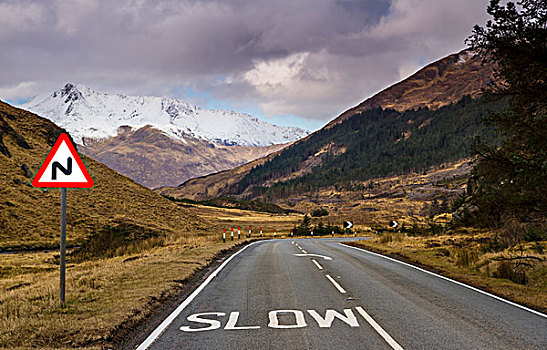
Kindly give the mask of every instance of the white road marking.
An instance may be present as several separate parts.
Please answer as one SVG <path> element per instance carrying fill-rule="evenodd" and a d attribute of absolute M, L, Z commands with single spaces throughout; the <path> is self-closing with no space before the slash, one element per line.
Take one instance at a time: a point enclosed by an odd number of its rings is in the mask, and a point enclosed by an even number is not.
<path fill-rule="evenodd" d="M 326 260 L 332 260 L 332 258 L 331 257 L 315 254 L 308 253 L 304 254 L 293 254 L 296 256 L 313 256 L 322 258 Z"/>
<path fill-rule="evenodd" d="M 207 327 L 195 328 L 191 328 L 188 326 L 183 326 L 179 329 L 186 332 L 194 332 L 207 331 L 217 329 L 221 327 L 221 323 L 217 320 L 205 319 L 200 316 L 225 316 L 225 313 L 219 312 L 207 312 L 205 313 L 201 313 L 190 315 L 187 319 L 192 322 L 208 324 L 210 325 Z"/>
<path fill-rule="evenodd" d="M 377 332 L 393 349 L 398 350 L 403 350 L 403 349 L 385 330 L 366 312 L 362 307 L 358 306 L 356 309 L 365 319 Z"/>
<path fill-rule="evenodd" d="M 303 311 L 286 309 L 282 310 L 273 310 L 267 313 L 269 322 L 266 327 L 278 329 L 291 329 L 308 327 Z M 353 328 L 361 326 L 352 309 L 343 309 L 343 313 L 333 309 L 326 309 L 324 316 L 312 308 L 305 311 L 316 321 L 319 328 L 331 328 L 335 319 L 338 319 L 347 325 Z M 179 329 L 185 332 L 198 332 L 219 330 L 222 326 L 222 322 L 215 318 L 227 316 L 226 312 L 206 312 L 193 314 L 187 317 L 188 321 L 207 325 L 207 327 L 195 328 L 188 326 L 181 326 Z M 360 306 L 354 308 L 383 338 L 393 349 L 402 350 L 402 348 L 383 328 Z M 239 316 L 239 312 L 235 311 L 230 313 L 229 319 L 222 330 L 256 330 L 261 329 L 261 326 L 237 326 Z M 280 324 L 279 314 L 286 314 L 293 315 L 294 321 L 285 322 L 285 324 Z"/>
<path fill-rule="evenodd" d="M 449 278 L 432 272 L 413 265 L 398 260 L 393 258 L 376 253 L 360 248 L 339 243 L 342 246 L 354 249 L 373 255 L 384 258 L 391 261 L 396 262 L 401 264 L 415 269 L 425 273 L 445 280 L 474 291 L 511 305 L 527 311 L 542 317 L 547 318 L 547 314 L 544 314 L 535 310 L 531 309 L 516 303 L 495 295 L 479 289 L 458 281 Z"/>
<path fill-rule="evenodd" d="M 228 322 L 224 328 L 226 330 L 243 330 L 254 329 L 258 329 L 261 327 L 259 326 L 236 326 L 239 316 L 239 312 L 231 312 L 229 318 Z"/>
<path fill-rule="evenodd" d="M 247 245 L 232 255 L 217 268 L 203 283 L 170 314 L 139 346 L 136 350 L 144 350 L 148 348 L 163 332 L 173 321 L 193 300 L 212 280 L 232 259 L 249 247 L 260 242 L 254 242 L 248 245 Z"/>
<path fill-rule="evenodd" d="M 337 288 L 340 293 L 344 294 L 347 292 L 329 275 L 325 275 L 333 285 Z"/>
<path fill-rule="evenodd" d="M 323 267 L 314 259 L 312 259 L 312 262 L 317 266 L 319 270 L 323 270 Z"/>
<path fill-rule="evenodd" d="M 287 329 L 292 328 L 302 328 L 307 326 L 304 316 L 303 312 L 298 310 L 275 310 L 268 313 L 269 321 L 268 327 L 273 328 Z M 296 324 L 292 325 L 280 325 L 277 315 L 279 313 L 294 313 L 295 317 Z"/>
<path fill-rule="evenodd" d="M 302 250 L 302 253 L 307 254 L 307 250 L 306 252 L 303 248 Z"/>
<path fill-rule="evenodd" d="M 330 328 L 335 318 L 339 319 L 352 327 L 359 327 L 359 324 L 352 310 L 350 309 L 344 309 L 345 316 L 335 310 L 327 309 L 326 313 L 324 318 L 318 313 L 314 310 L 307 310 L 310 315 L 315 319 L 318 324 L 320 328 Z"/>

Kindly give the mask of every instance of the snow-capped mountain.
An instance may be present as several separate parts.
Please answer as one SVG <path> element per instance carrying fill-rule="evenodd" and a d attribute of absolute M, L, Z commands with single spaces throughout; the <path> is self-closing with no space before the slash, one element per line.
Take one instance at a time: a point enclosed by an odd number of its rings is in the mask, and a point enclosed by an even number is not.
<path fill-rule="evenodd" d="M 248 114 L 216 109 L 212 110 L 204 109 L 180 100 L 162 97 L 125 96 L 118 94 L 110 94 L 100 93 L 80 84 L 75 85 L 68 83 L 59 90 L 37 96 L 20 107 L 47 118 L 69 131 L 77 143 L 83 144 L 85 138 L 98 139 L 116 136 L 120 126 L 130 126 L 136 129 L 149 125 L 164 132 L 173 138 L 184 141 L 184 135 L 224 145 L 252 146 L 256 147 L 267 146 L 295 141 L 307 135 L 308 131 L 294 127 L 280 127 L 260 120 Z"/>

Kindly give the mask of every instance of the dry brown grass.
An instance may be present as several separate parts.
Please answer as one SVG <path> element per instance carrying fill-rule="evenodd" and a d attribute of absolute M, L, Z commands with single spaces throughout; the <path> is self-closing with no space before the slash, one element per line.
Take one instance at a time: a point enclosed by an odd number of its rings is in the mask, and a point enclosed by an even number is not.
<path fill-rule="evenodd" d="M 518 253 L 527 256 L 534 256 L 539 259 L 529 259 L 530 266 L 525 269 L 515 268 L 515 263 L 501 259 L 517 256 L 513 248 L 498 252 L 489 252 L 484 248 L 486 242 L 493 237 L 491 233 L 462 234 L 428 237 L 405 237 L 399 233 L 399 239 L 387 239 L 382 236 L 352 244 L 416 263 L 427 266 L 444 275 L 483 289 L 495 294 L 542 311 L 547 311 L 547 255 L 538 253 L 533 243 L 528 243 L 521 246 Z M 522 282 L 517 274 L 525 270 L 526 284 L 517 283 Z"/>
<path fill-rule="evenodd" d="M 223 244 L 217 234 L 201 235 L 189 234 L 169 237 L 163 247 L 145 250 L 140 253 L 79 263 L 68 262 L 67 275 L 67 306 L 61 309 L 58 299 L 58 268 L 54 258 L 55 252 L 0 255 L 0 265 L 11 268 L 9 273 L 0 279 L 0 348 L 65 348 L 82 347 L 91 348 L 101 346 L 109 339 L 116 327 L 129 319 L 135 320 L 145 316 L 149 311 L 149 302 L 154 298 L 164 297 L 176 292 L 182 281 L 198 269 L 206 265 L 217 252 L 241 242 L 237 240 Z"/>
<path fill-rule="evenodd" d="M 273 230 L 276 229 L 278 234 L 287 235 L 297 222 L 303 220 L 303 215 L 294 213 L 286 215 L 284 214 L 276 214 L 261 212 L 256 212 L 245 210 L 230 208 L 222 208 L 190 204 L 178 204 L 184 207 L 190 212 L 199 217 L 215 223 L 215 228 L 220 235 L 223 228 L 227 227 L 227 233 L 230 233 L 230 228 L 234 226 L 235 234 L 237 234 L 237 227 L 241 226 L 241 235 L 247 235 L 249 226 L 252 226 L 252 234 L 255 238 L 261 226 L 263 229 L 263 235 L 266 237 L 273 237 Z"/>

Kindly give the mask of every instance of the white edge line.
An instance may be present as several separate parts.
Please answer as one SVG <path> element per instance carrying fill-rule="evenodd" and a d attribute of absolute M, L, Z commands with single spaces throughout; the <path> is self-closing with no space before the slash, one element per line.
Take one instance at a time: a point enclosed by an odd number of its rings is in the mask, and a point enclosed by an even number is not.
<path fill-rule="evenodd" d="M 211 281 L 233 258 L 242 252 L 247 248 L 259 242 L 252 242 L 241 249 L 232 255 L 219 266 L 197 289 L 190 295 L 167 317 L 146 339 L 146 340 L 137 347 L 136 350 L 144 350 L 148 348 L 163 332 L 173 321 L 193 300 Z"/>
<path fill-rule="evenodd" d="M 323 268 L 315 259 L 311 259 L 313 263 L 317 266 L 319 270 L 323 270 Z"/>
<path fill-rule="evenodd" d="M 345 294 L 346 294 L 346 292 L 333 278 L 329 275 L 325 275 L 333 285 L 337 288 L 340 293 Z"/>
<path fill-rule="evenodd" d="M 361 306 L 357 306 L 356 309 L 363 317 L 391 347 L 396 350 L 403 350 L 403 348 L 384 330 Z"/>
<path fill-rule="evenodd" d="M 424 269 L 402 261 L 380 254 L 360 248 L 340 243 L 339 242 L 340 245 L 358 250 L 377 256 L 402 264 L 420 271 L 428 274 L 445 280 L 474 291 L 490 297 L 508 304 L 514 306 L 532 313 L 542 317 L 547 318 L 547 315 L 535 310 L 531 309 L 519 304 L 490 293 L 469 285 L 438 274 L 432 272 Z"/>

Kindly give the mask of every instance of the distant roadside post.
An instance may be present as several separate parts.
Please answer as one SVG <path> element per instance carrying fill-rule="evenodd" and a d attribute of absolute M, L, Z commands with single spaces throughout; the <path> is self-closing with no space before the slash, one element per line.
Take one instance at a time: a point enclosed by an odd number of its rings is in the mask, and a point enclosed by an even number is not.
<path fill-rule="evenodd" d="M 65 294 L 66 266 L 66 212 L 67 188 L 93 188 L 94 182 L 71 141 L 66 133 L 62 133 L 57 139 L 32 181 L 32 185 L 37 188 L 61 188 L 61 211 L 60 234 L 60 286 L 59 297 L 61 305 L 64 306 L 66 301 Z"/>
<path fill-rule="evenodd" d="M 353 226 L 353 222 L 349 221 L 344 221 L 343 226 L 346 230 L 346 234 L 349 235 L 350 235 L 351 231 L 351 229 Z"/>
<path fill-rule="evenodd" d="M 252 226 L 249 226 L 249 233 L 248 238 L 252 237 L 251 236 L 252 230 Z"/>
<path fill-rule="evenodd" d="M 241 233 L 240 226 L 238 226 L 238 227 L 238 241 L 240 238 Z"/>

